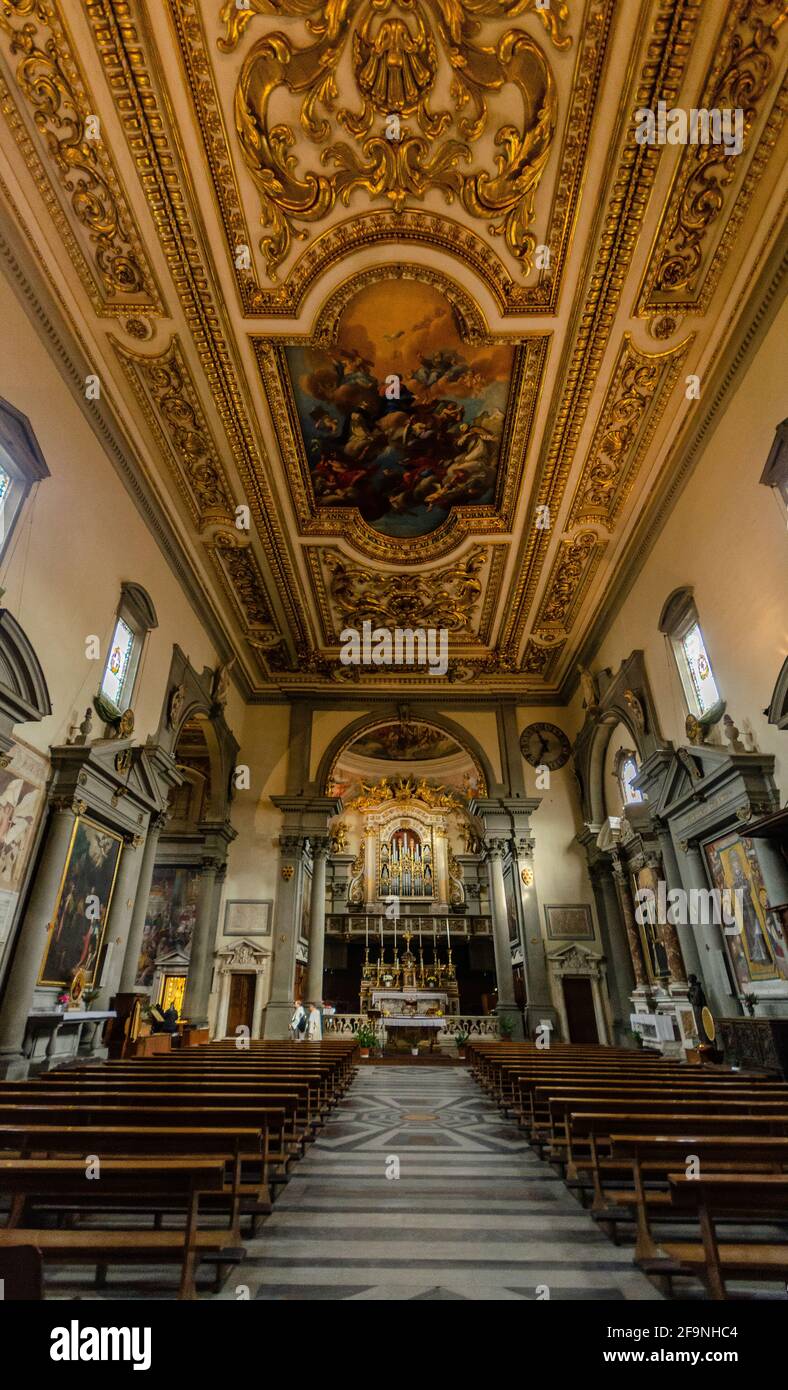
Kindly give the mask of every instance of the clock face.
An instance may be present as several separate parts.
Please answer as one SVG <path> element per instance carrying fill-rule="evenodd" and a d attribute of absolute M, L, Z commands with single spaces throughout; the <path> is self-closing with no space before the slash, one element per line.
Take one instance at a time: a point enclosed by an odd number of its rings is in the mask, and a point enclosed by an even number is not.
<path fill-rule="evenodd" d="M 543 766 L 551 770 L 556 770 L 564 766 L 568 759 L 571 751 L 569 741 L 561 729 L 549 723 L 534 723 L 524 728 L 520 740 L 520 749 L 525 759 L 534 767 Z"/>

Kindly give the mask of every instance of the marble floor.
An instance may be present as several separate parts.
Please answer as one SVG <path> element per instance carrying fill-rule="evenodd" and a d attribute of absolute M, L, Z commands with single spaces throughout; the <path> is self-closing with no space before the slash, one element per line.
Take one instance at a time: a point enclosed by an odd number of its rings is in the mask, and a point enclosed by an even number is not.
<path fill-rule="evenodd" d="M 538 1159 L 515 1128 L 490 1104 L 465 1069 L 415 1066 L 362 1068 L 352 1089 L 300 1163 L 255 1240 L 246 1239 L 247 1259 L 230 1274 L 218 1298 L 270 1300 L 535 1300 L 658 1299 L 655 1289 L 633 1266 L 631 1247 L 617 1248 L 601 1234 L 552 1169 Z"/>

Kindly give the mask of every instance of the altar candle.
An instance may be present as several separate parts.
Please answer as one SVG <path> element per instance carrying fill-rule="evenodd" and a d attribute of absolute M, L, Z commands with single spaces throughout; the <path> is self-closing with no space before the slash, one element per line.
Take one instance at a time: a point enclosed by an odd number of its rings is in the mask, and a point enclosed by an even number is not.
<path fill-rule="evenodd" d="M 450 928 L 449 921 L 447 918 L 447 945 L 450 950 L 451 945 L 450 940 Z"/>
<path fill-rule="evenodd" d="M 368 921 L 368 917 L 365 916 L 365 943 L 367 951 L 368 951 L 369 946 Z"/>

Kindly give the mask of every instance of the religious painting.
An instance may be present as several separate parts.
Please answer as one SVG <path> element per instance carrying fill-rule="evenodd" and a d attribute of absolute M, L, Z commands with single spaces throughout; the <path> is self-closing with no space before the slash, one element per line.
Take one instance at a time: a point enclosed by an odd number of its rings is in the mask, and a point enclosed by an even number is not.
<path fill-rule="evenodd" d="M 49 763 L 40 753 L 17 741 L 8 752 L 8 764 L 0 772 L 0 956 L 11 929 L 41 817 Z"/>
<path fill-rule="evenodd" d="M 636 897 L 635 902 L 645 902 L 644 920 L 639 926 L 642 947 L 650 983 L 654 984 L 669 978 L 670 972 L 667 953 L 660 935 L 656 906 L 660 875 L 655 867 L 645 866 L 633 874 L 635 894 L 640 890 L 647 890 L 652 896 L 643 899 Z"/>
<path fill-rule="evenodd" d="M 355 508 L 374 530 L 392 537 L 415 537 L 430 533 L 447 519 L 453 507 L 494 505 L 498 488 L 502 444 L 515 349 L 508 345 L 463 343 L 452 304 L 437 287 L 409 280 L 385 280 L 363 287 L 344 310 L 335 343 L 327 346 L 297 345 L 285 349 L 305 458 L 317 506 Z"/>
<path fill-rule="evenodd" d="M 770 911 L 754 840 L 733 831 L 704 847 L 714 887 L 720 891 L 729 890 L 741 904 L 741 931 L 727 930 L 725 937 L 740 988 L 747 991 L 752 983 L 761 980 L 788 978 L 788 952 L 782 926 L 776 914 Z"/>
<path fill-rule="evenodd" d="M 459 754 L 461 750 L 456 741 L 441 730 L 419 722 L 390 722 L 360 735 L 352 744 L 353 754 L 373 759 L 401 762 L 425 761 Z"/>
<path fill-rule="evenodd" d="M 93 985 L 122 849 L 122 837 L 80 815 L 76 818 L 38 981 L 42 985 L 63 985 L 69 983 L 77 969 L 83 972 L 86 986 Z"/>
<path fill-rule="evenodd" d="M 571 905 L 546 905 L 544 909 L 547 935 L 550 940 L 590 940 L 594 938 L 594 930 L 591 909 L 588 904 L 575 904 Z"/>
<path fill-rule="evenodd" d="M 160 865 L 155 867 L 148 901 L 136 979 L 136 986 L 149 987 L 153 982 L 156 959 L 162 955 L 177 952 L 188 958 L 197 914 L 197 897 L 200 874 L 194 868 Z"/>

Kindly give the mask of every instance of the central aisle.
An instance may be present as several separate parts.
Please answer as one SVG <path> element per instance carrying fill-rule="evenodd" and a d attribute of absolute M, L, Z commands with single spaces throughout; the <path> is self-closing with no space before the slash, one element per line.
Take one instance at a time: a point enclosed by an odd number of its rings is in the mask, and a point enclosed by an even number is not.
<path fill-rule="evenodd" d="M 502 1118 L 464 1068 L 416 1065 L 362 1067 L 349 1095 L 300 1162 L 256 1240 L 245 1240 L 249 1257 L 234 1272 L 220 1298 L 235 1298 L 238 1284 L 247 1285 L 251 1299 L 536 1299 L 538 1285 L 548 1285 L 552 1299 L 657 1299 L 653 1286 L 633 1267 L 631 1247 L 618 1249 L 599 1232 L 550 1167 L 537 1158 L 513 1125 Z M 385 1176 L 395 1166 L 391 1159 L 399 1159 L 399 1179 Z"/>

